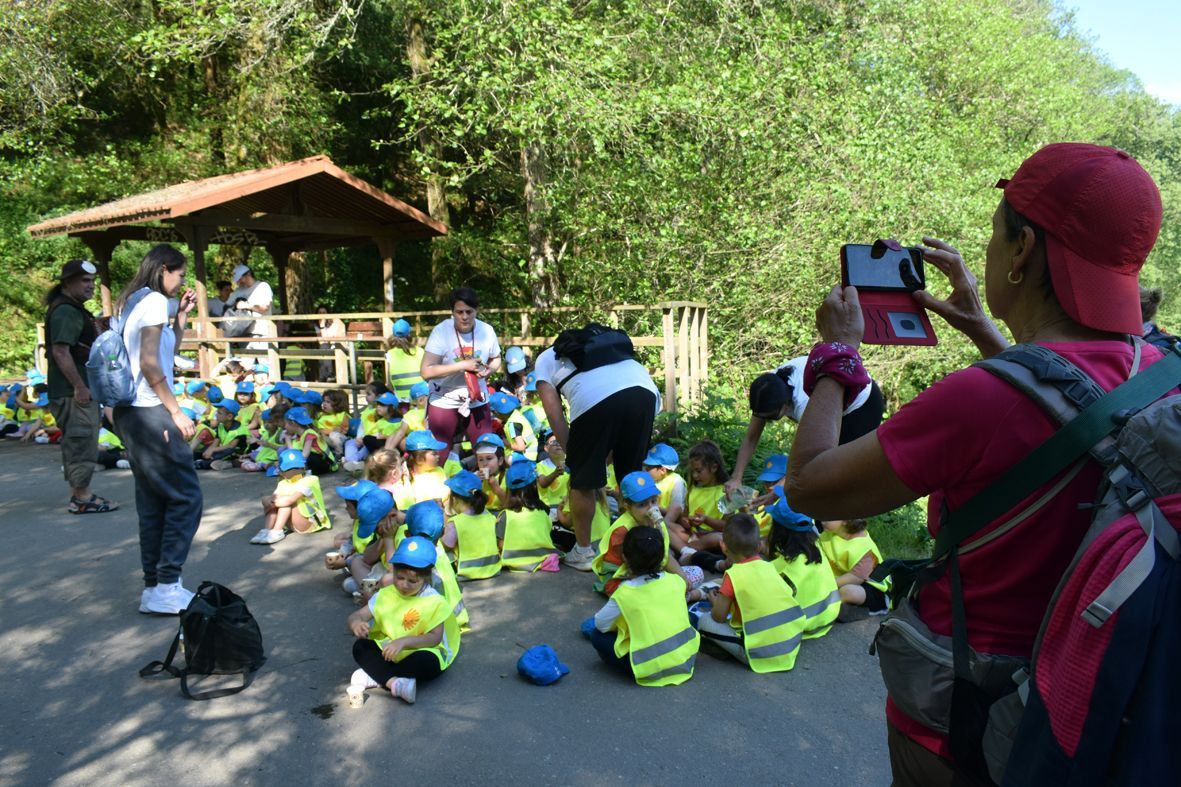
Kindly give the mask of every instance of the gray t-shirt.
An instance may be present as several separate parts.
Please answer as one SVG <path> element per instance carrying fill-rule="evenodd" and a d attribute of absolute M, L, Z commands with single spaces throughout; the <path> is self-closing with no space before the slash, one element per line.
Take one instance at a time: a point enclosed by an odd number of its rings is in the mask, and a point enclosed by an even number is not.
<path fill-rule="evenodd" d="M 166 378 L 168 387 L 172 388 L 174 381 L 174 371 L 173 367 L 176 342 L 175 334 L 169 320 L 168 299 L 161 293 L 153 291 L 142 298 L 132 311 L 123 319 L 123 336 L 128 352 L 131 371 L 136 382 L 136 396 L 132 406 L 149 407 L 160 405 L 161 401 L 151 386 L 142 376 L 140 360 L 141 337 L 144 329 L 153 326 L 162 326 L 158 355 L 158 363 Z"/>

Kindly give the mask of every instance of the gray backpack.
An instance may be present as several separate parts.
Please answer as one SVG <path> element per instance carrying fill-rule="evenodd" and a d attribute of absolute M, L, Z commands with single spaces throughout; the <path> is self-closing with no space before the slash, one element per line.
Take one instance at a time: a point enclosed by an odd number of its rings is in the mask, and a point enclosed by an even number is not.
<path fill-rule="evenodd" d="M 86 365 L 87 380 L 92 399 L 103 406 L 118 406 L 129 405 L 134 402 L 137 383 L 131 372 L 128 352 L 122 333 L 124 315 L 129 315 L 140 301 L 153 290 L 145 286 L 130 296 L 120 316 L 111 318 L 109 328 L 100 334 L 92 345 Z"/>

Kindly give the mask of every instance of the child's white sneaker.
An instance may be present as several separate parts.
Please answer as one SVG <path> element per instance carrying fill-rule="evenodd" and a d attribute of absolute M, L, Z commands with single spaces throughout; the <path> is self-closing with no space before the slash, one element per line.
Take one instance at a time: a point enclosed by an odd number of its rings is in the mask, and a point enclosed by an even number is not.
<path fill-rule="evenodd" d="M 364 463 L 356 461 L 344 461 L 342 467 L 346 473 L 353 474 L 360 474 L 364 469 Z"/>
<path fill-rule="evenodd" d="M 124 459 L 120 459 L 116 461 L 115 468 L 122 469 L 126 470 L 131 468 L 130 460 Z"/>
<path fill-rule="evenodd" d="M 274 544 L 282 540 L 286 537 L 286 533 L 281 529 L 265 529 L 260 534 L 260 539 L 257 543 L 264 545 L 269 545 Z"/>
<path fill-rule="evenodd" d="M 49 444 L 49 437 L 45 435 L 38 435 L 33 438 L 34 442 L 38 444 Z"/>
<path fill-rule="evenodd" d="M 414 704 L 416 697 L 416 679 L 412 678 L 395 678 L 390 687 L 391 694 L 403 700 L 408 704 Z"/>
<path fill-rule="evenodd" d="M 378 688 L 380 684 L 374 680 L 362 669 L 358 668 L 351 676 L 350 687 L 360 687 L 362 690 L 367 689 Z"/>

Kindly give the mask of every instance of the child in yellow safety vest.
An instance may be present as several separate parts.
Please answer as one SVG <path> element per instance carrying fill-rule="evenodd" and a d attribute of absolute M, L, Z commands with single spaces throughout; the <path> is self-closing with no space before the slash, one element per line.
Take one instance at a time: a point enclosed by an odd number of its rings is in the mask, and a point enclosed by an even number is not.
<path fill-rule="evenodd" d="M 541 450 L 537 467 L 539 489 L 541 500 L 551 508 L 560 510 L 569 496 L 569 472 L 567 467 L 565 450 L 552 431 L 542 432 L 540 443 Z"/>
<path fill-rule="evenodd" d="M 412 331 L 410 323 L 403 318 L 393 322 L 391 336 L 387 341 L 387 349 L 385 355 L 387 374 L 387 385 L 401 400 L 411 399 L 411 386 L 423 381 L 420 370 L 425 349 L 412 343 L 410 338 Z"/>
<path fill-rule="evenodd" d="M 435 439 L 429 430 L 408 433 L 405 440 L 405 447 L 409 455 L 407 462 L 408 482 L 413 492 L 416 502 L 433 499 L 444 506 L 450 494 L 449 488 L 446 484 L 448 477 L 443 469 L 439 467 L 439 451 L 445 448 L 446 444 Z"/>
<path fill-rule="evenodd" d="M 307 467 L 313 474 L 320 475 L 330 473 L 337 469 L 336 459 L 321 436 L 313 427 L 314 421 L 308 411 L 302 406 L 294 406 L 285 413 L 285 428 L 284 441 L 288 447 L 301 452 L 305 458 Z"/>
<path fill-rule="evenodd" d="M 482 488 L 487 499 L 487 508 L 495 514 L 506 507 L 509 494 L 505 478 L 508 465 L 505 456 L 505 444 L 499 436 L 493 433 L 485 433 L 477 437 L 474 447 L 477 466 L 477 474 L 482 482 Z"/>
<path fill-rule="evenodd" d="M 338 389 L 327 390 L 323 395 L 323 400 L 320 413 L 317 417 L 315 423 L 317 429 L 327 442 L 330 448 L 338 457 L 343 455 L 349 424 L 348 400 L 344 392 Z"/>
<path fill-rule="evenodd" d="M 643 469 L 653 477 L 660 491 L 659 504 L 667 523 L 674 524 L 680 520 L 685 511 L 687 488 L 685 481 L 676 471 L 680 459 L 675 449 L 665 443 L 657 443 L 651 449 L 643 461 Z"/>
<path fill-rule="evenodd" d="M 333 550 L 325 554 L 325 566 L 332 571 L 343 571 L 348 575 L 349 564 L 361 554 L 369 544 L 377 540 L 376 528 L 363 526 L 359 518 L 358 503 L 367 493 L 378 488 L 376 483 L 366 478 L 349 485 L 337 486 L 336 492 L 345 502 L 346 512 L 352 523 L 348 531 L 333 535 Z M 351 593 L 358 589 L 355 581 L 349 582 L 350 576 L 342 587 L 346 593 Z"/>
<path fill-rule="evenodd" d="M 653 527 L 642 525 L 628 529 L 622 543 L 622 553 L 626 577 L 593 619 L 593 626 L 585 629 L 602 661 L 615 670 L 632 676 L 639 685 L 656 686 L 679 684 L 691 679 L 701 638 L 691 624 L 685 601 L 685 586 L 681 576 L 663 570 L 668 552 L 666 537 Z"/>
<path fill-rule="evenodd" d="M 538 440 L 535 430 L 519 409 L 521 404 L 520 399 L 501 390 L 490 397 L 489 404 L 502 422 L 506 450 L 518 452 L 530 457 L 536 455 Z"/>
<path fill-rule="evenodd" d="M 304 455 L 296 449 L 286 449 L 279 454 L 278 468 L 281 479 L 272 495 L 266 496 L 262 499 L 266 525 L 251 539 L 250 543 L 268 545 L 276 543 L 285 537 L 287 529 L 303 534 L 315 532 L 332 526 L 324 501 L 318 477 L 308 473 Z"/>
<path fill-rule="evenodd" d="M 23 442 L 32 442 L 43 443 L 56 442 L 60 439 L 61 431 L 49 409 L 49 404 L 46 384 L 39 384 L 33 387 L 37 398 L 31 403 L 16 411 L 18 426 L 17 431 L 9 433 L 9 437 L 18 438 Z"/>
<path fill-rule="evenodd" d="M 622 545 L 628 531 L 638 525 L 649 525 L 657 527 L 665 541 L 665 550 L 667 558 L 665 565 L 668 572 L 683 575 L 669 548 L 669 536 L 658 505 L 659 491 L 653 478 L 647 472 L 637 471 L 625 476 L 621 484 L 624 511 L 614 522 L 600 540 L 598 554 L 591 563 L 596 579 L 593 589 L 610 596 L 626 576 L 623 566 L 624 561 Z"/>
<path fill-rule="evenodd" d="M 405 533 L 405 538 L 418 537 L 425 538 L 436 546 L 436 557 L 430 585 L 445 597 L 462 631 L 470 630 L 470 617 L 462 598 L 462 593 L 453 568 L 444 550 L 438 545 L 445 528 L 445 516 L 442 508 L 434 499 L 413 504 L 405 513 L 405 527 L 400 531 Z M 383 586 L 392 583 L 394 574 L 390 573 L 381 578 Z"/>
<path fill-rule="evenodd" d="M 765 494 L 752 502 L 752 512 L 759 524 L 761 537 L 767 539 L 770 535 L 772 524 L 770 510 L 782 497 L 783 485 L 786 473 L 788 458 L 786 454 L 774 454 L 767 457 L 763 465 L 763 469 L 757 477 L 757 481 L 763 484 Z"/>
<path fill-rule="evenodd" d="M 100 427 L 98 437 L 98 445 L 97 462 L 105 469 L 130 469 L 130 463 L 126 457 L 124 445 L 117 435 L 104 427 Z M 192 411 L 186 411 L 186 415 Z"/>
<path fill-rule="evenodd" d="M 214 441 L 194 451 L 194 466 L 198 469 L 226 470 L 234 467 L 234 459 L 246 452 L 250 435 L 245 425 L 238 420 L 239 406 L 238 402 L 232 399 L 225 398 L 216 407 L 216 420 L 213 430 Z"/>
<path fill-rule="evenodd" d="M 436 678 L 452 664 L 459 651 L 461 635 L 458 622 L 445 597 L 431 587 L 430 583 L 436 559 L 436 549 L 426 538 L 412 537 L 404 539 L 391 559 L 393 579 L 390 585 L 379 590 L 367 604 L 349 616 L 349 629 L 357 639 L 353 647 L 353 656 L 359 667 L 353 674 L 348 691 L 351 697 L 359 697 L 366 689 L 384 687 L 393 695 L 408 703 L 415 702 L 418 684 Z"/>
<path fill-rule="evenodd" d="M 497 531 L 500 542 L 502 565 L 514 571 L 536 571 L 550 555 L 556 560 L 559 551 L 554 540 L 554 532 L 565 533 L 569 531 L 554 530 L 548 508 L 538 496 L 536 464 L 528 460 L 522 459 L 513 463 L 505 475 L 505 482 L 509 489 L 509 500 L 506 509 L 500 513 L 497 524 Z M 573 533 L 563 546 L 566 551 L 573 547 Z"/>
<path fill-rule="evenodd" d="M 372 453 L 386 447 L 391 437 L 399 434 L 399 440 L 405 425 L 400 413 L 398 398 L 379 384 L 372 384 L 366 390 L 381 388 L 370 401 L 368 406 L 362 411 L 356 437 L 344 443 L 344 459 L 343 468 L 354 475 L 364 469 L 364 460 Z"/>
<path fill-rule="evenodd" d="M 879 549 L 867 531 L 865 519 L 826 521 L 822 523 L 823 531 L 820 535 L 819 545 L 835 576 L 842 602 L 854 606 L 864 606 L 870 615 L 885 615 L 889 610 L 889 579 L 878 581 L 870 579 L 870 575 L 883 558 Z"/>
<path fill-rule="evenodd" d="M 403 419 L 409 431 L 419 431 L 427 429 L 427 406 L 429 398 L 429 384 L 424 381 L 420 381 L 411 386 L 409 390 L 409 407 L 403 414 Z"/>
<path fill-rule="evenodd" d="M 805 626 L 805 615 L 787 583 L 772 563 L 764 560 L 759 552 L 760 542 L 758 525 L 751 515 L 739 513 L 731 516 L 726 523 L 722 547 L 732 564 L 726 571 L 721 588 L 710 590 L 708 614 L 695 604 L 697 628 L 703 636 L 717 644 L 728 653 L 760 673 L 791 670 L 794 666 Z"/>
<path fill-rule="evenodd" d="M 726 524 L 718 504 L 725 494 L 724 485 L 729 478 L 719 446 L 711 440 L 703 440 L 694 446 L 689 453 L 690 482 L 687 487 L 685 513 L 678 524 L 669 530 L 675 549 L 679 550 L 686 545 L 698 550 L 716 549 L 721 539 L 721 532 Z"/>
<path fill-rule="evenodd" d="M 265 472 L 277 463 L 279 451 L 285 449 L 284 434 L 285 415 L 288 408 L 285 404 L 278 404 L 259 413 L 261 425 L 255 436 L 256 447 L 248 456 L 240 461 L 240 469 L 249 472 Z"/>
<path fill-rule="evenodd" d="M 234 399 L 239 405 L 238 419 L 250 430 L 257 430 L 261 424 L 260 413 L 262 408 L 257 399 L 254 382 L 247 380 L 237 384 Z"/>
<path fill-rule="evenodd" d="M 777 571 L 788 583 L 804 615 L 804 639 L 817 638 L 828 632 L 838 616 L 841 608 L 841 599 L 834 576 L 818 546 L 818 535 L 811 519 L 793 511 L 784 497 L 779 497 L 774 505 L 768 507 L 768 515 L 773 521 L 767 543 L 767 553 Z"/>
<path fill-rule="evenodd" d="M 441 543 L 455 554 L 457 576 L 465 580 L 485 579 L 496 575 L 501 570 L 501 558 L 496 529 L 496 518 L 485 509 L 487 499 L 482 487 L 481 479 L 469 471 L 461 471 L 445 482 L 451 493 L 452 515 L 446 524 Z"/>

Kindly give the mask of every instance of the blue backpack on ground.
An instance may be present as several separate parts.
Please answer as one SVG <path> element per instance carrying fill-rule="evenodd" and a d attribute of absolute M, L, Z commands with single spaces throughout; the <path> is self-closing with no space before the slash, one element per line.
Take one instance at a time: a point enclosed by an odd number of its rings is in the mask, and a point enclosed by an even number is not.
<path fill-rule="evenodd" d="M 138 303 L 153 290 L 145 286 L 129 297 L 120 316 L 112 317 L 108 329 L 100 334 L 92 345 L 86 365 L 87 380 L 92 399 L 103 406 L 131 405 L 135 398 L 137 382 L 132 375 L 127 348 L 122 333 L 123 317 L 130 314 Z"/>

